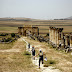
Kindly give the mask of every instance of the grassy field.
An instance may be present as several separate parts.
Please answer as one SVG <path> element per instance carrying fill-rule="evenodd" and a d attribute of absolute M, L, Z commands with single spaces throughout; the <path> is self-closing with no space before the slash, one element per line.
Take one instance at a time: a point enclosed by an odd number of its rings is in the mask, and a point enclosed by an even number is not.
<path fill-rule="evenodd" d="M 39 27 L 40 34 L 41 33 L 48 33 L 49 32 L 48 28 L 49 30 L 49 26 L 53 26 L 57 27 L 64 28 L 63 32 L 72 32 L 72 20 L 37 20 L 39 21 L 35 20 L 37 21 L 27 21 L 29 22 L 21 21 L 0 21 L 0 32 L 9 32 L 9 33 L 13 32 L 17 33 L 18 31 L 17 30 L 18 26 L 28 25 L 32 25 L 38 27 Z"/>
<path fill-rule="evenodd" d="M 17 33 L 18 32 L 18 28 L 16 27 L 0 27 L 0 33 Z"/>
<path fill-rule="evenodd" d="M 0 50 L 11 49 L 14 44 L 13 42 L 9 44 L 0 44 Z"/>
<path fill-rule="evenodd" d="M 13 43 L 13 44 L 8 44 L 8 45 L 5 44 L 2 44 L 0 45 L 1 48 L 0 49 L 1 50 L 0 52 L 0 72 L 40 72 L 40 71 L 38 71 L 35 69 L 35 66 L 32 64 L 32 61 L 31 61 L 31 55 L 27 55 L 25 54 L 26 52 L 25 51 L 26 44 L 24 42 L 19 40 Z M 8 52 L 1 52 L 2 51 L 2 49 L 6 49 Z M 9 52 L 11 50 L 12 51 L 11 49 L 16 49 L 16 50 L 14 50 L 14 52 Z M 17 51 L 17 49 L 20 49 L 20 51 L 19 52 L 15 52 L 15 51 Z M 5 50 L 3 50 L 3 51 L 5 51 Z M 7 47 L 6 47 L 7 46 Z M 9 49 L 10 49 L 10 50 Z"/>

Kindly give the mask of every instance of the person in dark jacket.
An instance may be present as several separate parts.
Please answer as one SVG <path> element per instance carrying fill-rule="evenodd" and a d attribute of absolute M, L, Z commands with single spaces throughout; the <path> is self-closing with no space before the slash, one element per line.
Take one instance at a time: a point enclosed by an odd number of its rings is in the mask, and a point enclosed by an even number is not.
<path fill-rule="evenodd" d="M 35 56 L 34 58 L 35 54 L 35 49 L 33 45 L 32 48 L 32 55 L 34 60 L 35 60 Z"/>
<path fill-rule="evenodd" d="M 30 52 L 30 43 L 28 43 L 28 49 Z"/>
<path fill-rule="evenodd" d="M 43 56 L 45 55 L 40 48 L 38 55 L 35 56 L 38 56 L 39 54 L 39 69 L 40 67 L 40 63 L 42 60 L 42 65 L 43 63 Z"/>

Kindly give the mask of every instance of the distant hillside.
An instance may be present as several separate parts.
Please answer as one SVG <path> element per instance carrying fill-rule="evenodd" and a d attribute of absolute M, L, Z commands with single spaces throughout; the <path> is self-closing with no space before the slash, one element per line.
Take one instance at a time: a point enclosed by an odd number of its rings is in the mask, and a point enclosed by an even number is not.
<path fill-rule="evenodd" d="M 31 21 L 33 19 L 27 18 L 0 18 L 0 21 Z"/>
<path fill-rule="evenodd" d="M 58 19 L 53 19 L 56 20 L 72 20 L 72 16 L 70 16 L 70 17 Z"/>
<path fill-rule="evenodd" d="M 72 20 L 72 15 L 71 17 L 65 18 L 64 19 L 68 20 Z"/>

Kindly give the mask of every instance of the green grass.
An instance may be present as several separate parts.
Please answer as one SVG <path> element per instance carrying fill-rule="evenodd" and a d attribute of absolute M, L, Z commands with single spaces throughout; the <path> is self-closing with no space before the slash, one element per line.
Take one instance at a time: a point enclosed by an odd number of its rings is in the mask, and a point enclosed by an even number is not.
<path fill-rule="evenodd" d="M 18 30 L 18 27 L 0 27 L 0 32 L 3 32 L 8 33 L 6 32 L 10 33 L 14 32 L 18 32 L 17 28 Z"/>

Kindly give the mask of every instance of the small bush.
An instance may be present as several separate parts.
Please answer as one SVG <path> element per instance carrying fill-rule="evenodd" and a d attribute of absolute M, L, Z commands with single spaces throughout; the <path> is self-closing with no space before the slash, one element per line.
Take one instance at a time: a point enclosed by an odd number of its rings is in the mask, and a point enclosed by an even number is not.
<path fill-rule="evenodd" d="M 49 64 L 54 64 L 57 63 L 53 60 L 49 60 Z"/>
<path fill-rule="evenodd" d="M 32 55 L 27 51 L 25 51 L 23 55 Z"/>
<path fill-rule="evenodd" d="M 45 66 L 44 67 L 46 67 L 46 66 L 56 64 L 56 61 L 54 60 L 46 60 L 48 61 L 44 61 Z"/>
<path fill-rule="evenodd" d="M 44 67 L 48 67 L 48 64 L 44 64 L 43 68 Z"/>
<path fill-rule="evenodd" d="M 0 36 L 6 36 L 6 34 L 2 34 L 4 33 L 0 34 Z"/>
<path fill-rule="evenodd" d="M 15 33 L 11 33 L 11 37 L 15 37 Z"/>
<path fill-rule="evenodd" d="M 47 33 L 46 36 L 49 36 L 49 33 Z"/>
<path fill-rule="evenodd" d="M 4 40 L 4 42 L 8 42 L 13 39 L 10 38 L 8 38 Z"/>

